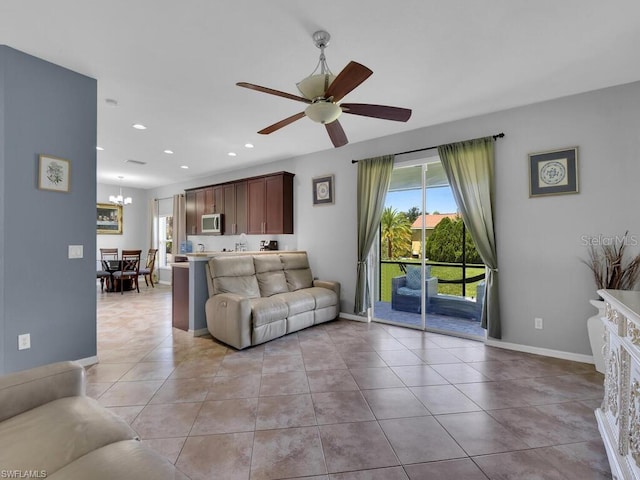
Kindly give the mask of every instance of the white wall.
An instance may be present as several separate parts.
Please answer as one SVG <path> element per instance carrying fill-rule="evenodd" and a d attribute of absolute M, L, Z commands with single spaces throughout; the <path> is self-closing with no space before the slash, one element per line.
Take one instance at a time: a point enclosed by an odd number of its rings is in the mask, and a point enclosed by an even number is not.
<path fill-rule="evenodd" d="M 308 251 L 314 274 L 321 278 L 339 280 L 342 284 L 342 312 L 351 313 L 354 305 L 356 269 L 356 167 L 351 160 L 431 146 L 504 132 L 506 137 L 496 142 L 496 228 L 498 248 L 503 341 L 585 355 L 591 355 L 585 320 L 595 312 L 587 300 L 595 295 L 595 286 L 587 268 L 579 261 L 587 255 L 581 239 L 586 235 L 640 234 L 640 222 L 636 206 L 636 185 L 640 177 L 640 161 L 636 158 L 640 148 L 640 83 L 634 83 L 416 130 L 288 160 L 204 178 L 151 191 L 150 196 L 166 196 L 188 188 L 282 170 L 295 173 L 294 194 L 294 234 L 285 241 L 294 248 Z M 580 194 L 528 199 L 527 154 L 578 145 Z M 313 207 L 311 199 L 311 179 L 326 174 L 335 174 L 336 200 L 334 205 Z M 207 247 L 214 249 L 228 239 L 207 239 Z M 533 329 L 533 317 L 544 318 L 544 330 Z M 252 242 L 257 243 L 261 238 L 251 236 Z M 348 118 L 343 124 L 348 134 Z"/>
<path fill-rule="evenodd" d="M 123 232 L 121 235 L 105 234 L 97 234 L 95 259 L 100 259 L 100 248 L 117 248 L 121 251 L 123 249 L 139 249 L 143 251 L 143 256 L 146 256 L 146 252 L 150 246 L 150 201 L 146 190 L 123 187 L 123 196 L 131 196 L 133 201 L 130 205 L 123 206 Z M 118 195 L 120 186 L 118 185 L 97 184 L 96 203 L 109 203 L 108 199 L 110 195 Z"/>

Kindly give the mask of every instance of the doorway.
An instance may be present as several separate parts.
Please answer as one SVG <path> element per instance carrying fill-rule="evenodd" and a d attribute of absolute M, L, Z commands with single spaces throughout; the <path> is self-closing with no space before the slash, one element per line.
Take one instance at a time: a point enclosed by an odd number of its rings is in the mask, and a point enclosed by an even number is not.
<path fill-rule="evenodd" d="M 374 258 L 374 292 L 373 321 L 482 340 L 486 332 L 480 325 L 484 286 L 485 269 L 460 216 L 445 172 L 439 158 L 435 156 L 395 164 L 380 225 L 378 247 L 372 254 Z"/>

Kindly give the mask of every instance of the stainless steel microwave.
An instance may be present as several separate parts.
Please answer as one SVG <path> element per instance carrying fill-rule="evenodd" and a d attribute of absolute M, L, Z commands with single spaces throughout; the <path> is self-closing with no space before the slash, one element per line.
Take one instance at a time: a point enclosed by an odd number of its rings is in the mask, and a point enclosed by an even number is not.
<path fill-rule="evenodd" d="M 222 233 L 222 214 L 206 214 L 201 216 L 201 233 Z"/>

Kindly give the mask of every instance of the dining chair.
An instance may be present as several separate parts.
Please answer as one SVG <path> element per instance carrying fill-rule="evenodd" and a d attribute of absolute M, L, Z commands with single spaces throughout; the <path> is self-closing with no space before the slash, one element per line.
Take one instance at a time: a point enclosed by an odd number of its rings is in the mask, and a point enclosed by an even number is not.
<path fill-rule="evenodd" d="M 123 294 L 124 288 L 124 280 L 130 280 L 134 282 L 137 292 L 139 293 L 138 277 L 139 273 L 141 250 L 123 250 L 120 262 L 120 269 L 112 274 L 114 280 L 119 280 L 121 294 Z"/>
<path fill-rule="evenodd" d="M 108 260 L 118 260 L 118 248 L 100 248 L 100 268 L 97 272 L 97 277 L 100 281 L 102 293 L 104 290 L 105 279 L 107 282 L 107 289 L 109 290 L 111 284 L 110 279 L 111 281 L 112 272 L 109 267 Z"/>
<path fill-rule="evenodd" d="M 148 286 L 149 284 L 147 278 L 148 277 L 152 287 L 154 288 L 153 275 L 154 268 L 155 264 L 156 254 L 157 256 L 158 249 L 150 248 L 146 260 L 146 267 L 139 269 L 139 275 L 143 276 L 145 280 L 145 284 Z"/>

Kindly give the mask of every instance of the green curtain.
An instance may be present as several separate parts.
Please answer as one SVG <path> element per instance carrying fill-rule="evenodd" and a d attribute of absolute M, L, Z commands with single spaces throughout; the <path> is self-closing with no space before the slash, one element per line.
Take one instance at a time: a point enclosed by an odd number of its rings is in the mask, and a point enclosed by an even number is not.
<path fill-rule="evenodd" d="M 489 337 L 501 339 L 501 328 L 498 292 L 498 268 L 493 216 L 494 196 L 494 137 L 487 137 L 478 139 L 445 145 L 438 147 L 438 152 L 453 192 L 454 197 L 466 227 L 475 243 L 478 252 L 486 267 L 486 287 L 481 324 L 488 332 Z"/>
<path fill-rule="evenodd" d="M 394 164 L 394 155 L 388 155 L 358 161 L 357 194 L 357 225 L 358 229 L 357 260 L 357 278 L 354 313 L 363 315 L 371 305 L 368 277 L 367 258 L 377 234 Z"/>

